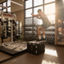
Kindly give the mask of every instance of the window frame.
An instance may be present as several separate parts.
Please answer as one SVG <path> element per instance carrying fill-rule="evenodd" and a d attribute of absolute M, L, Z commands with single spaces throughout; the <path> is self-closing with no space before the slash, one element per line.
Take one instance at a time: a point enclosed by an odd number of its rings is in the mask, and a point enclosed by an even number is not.
<path fill-rule="evenodd" d="M 11 6 L 12 5 L 8 6 L 8 1 L 8 0 L 1 3 L 2 5 L 2 9 L 0 9 L 4 12 L 7 12 L 12 13 L 8 11 L 8 8 L 11 8 Z M 3 6 L 4 2 L 6 6 L 4 7 L 3 8 L 4 4 Z M 6 10 L 6 11 L 3 10 L 7 9 Z M 9 3 L 11 4 L 11 2 Z M 6 8 L 5 9 L 5 7 L 6 7 Z"/>
<path fill-rule="evenodd" d="M 34 0 L 32 0 L 32 7 L 29 8 L 25 8 L 25 12 L 26 10 L 32 9 L 32 12 L 34 14 L 34 9 L 41 6 L 43 7 L 43 13 L 45 11 L 45 8 L 44 8 L 47 5 L 55 3 L 55 1 L 49 2 L 48 3 L 45 3 L 45 0 L 43 0 L 43 3 L 41 5 L 34 6 Z M 51 15 L 55 15 L 55 13 L 49 14 L 51 16 Z M 26 13 L 25 13 L 25 18 L 29 18 L 29 17 L 26 17 Z M 25 4 L 26 4 L 26 1 L 25 1 Z M 32 21 L 35 21 L 32 19 Z M 51 21 L 52 24 L 52 21 Z M 32 17 L 33 18 L 33 17 Z"/>

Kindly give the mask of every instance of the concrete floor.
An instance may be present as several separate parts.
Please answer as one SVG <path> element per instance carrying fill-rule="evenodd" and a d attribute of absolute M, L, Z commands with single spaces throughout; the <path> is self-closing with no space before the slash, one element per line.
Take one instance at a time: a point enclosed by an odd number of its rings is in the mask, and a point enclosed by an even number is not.
<path fill-rule="evenodd" d="M 5 62 L 1 63 L 0 64 L 64 64 L 64 47 L 62 46 L 57 46 L 47 45 L 46 44 L 45 53 L 37 56 L 27 53 L 24 54 L 11 59 Z M 0 53 L 0 60 L 7 59 L 5 58 L 9 58 L 12 57 L 3 53 Z"/>

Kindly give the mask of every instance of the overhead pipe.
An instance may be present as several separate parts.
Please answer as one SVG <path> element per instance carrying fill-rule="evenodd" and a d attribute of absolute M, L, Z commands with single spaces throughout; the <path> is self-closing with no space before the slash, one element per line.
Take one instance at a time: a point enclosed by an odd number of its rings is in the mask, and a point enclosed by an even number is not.
<path fill-rule="evenodd" d="M 13 3 L 17 5 L 22 7 L 23 5 L 17 2 L 13 1 L 10 2 Z"/>

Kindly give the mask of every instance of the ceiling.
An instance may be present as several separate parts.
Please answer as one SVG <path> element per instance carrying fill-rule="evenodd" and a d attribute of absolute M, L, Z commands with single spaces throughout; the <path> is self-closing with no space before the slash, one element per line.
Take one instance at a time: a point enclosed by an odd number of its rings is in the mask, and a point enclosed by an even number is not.
<path fill-rule="evenodd" d="M 19 5 L 12 3 L 10 4 L 12 4 L 11 8 L 13 12 L 19 11 L 23 9 L 24 9 L 24 8 L 23 0 L 11 0 L 19 4 L 21 5 Z M 23 6 L 19 6 L 22 5 L 23 5 Z"/>
<path fill-rule="evenodd" d="M 0 4 L 1 3 L 5 1 L 8 1 L 6 0 L 0 0 Z M 15 1 L 20 3 L 20 0 L 13 0 L 11 1 Z M 24 2 L 24 0 L 21 0 L 21 2 Z"/>
<path fill-rule="evenodd" d="M 1 3 L 5 1 L 8 1 L 6 0 L 0 0 L 0 4 Z"/>

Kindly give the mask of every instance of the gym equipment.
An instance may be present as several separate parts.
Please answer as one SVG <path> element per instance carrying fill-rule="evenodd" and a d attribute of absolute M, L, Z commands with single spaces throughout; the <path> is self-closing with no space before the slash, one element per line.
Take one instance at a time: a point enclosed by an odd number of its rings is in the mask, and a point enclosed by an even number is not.
<path fill-rule="evenodd" d="M 54 44 L 55 42 L 55 26 L 51 26 L 47 28 L 45 32 L 46 36 L 46 39 L 47 43 Z"/>
<path fill-rule="evenodd" d="M 0 16 L 2 21 L 1 22 L 3 23 L 2 27 L 3 31 L 2 29 L 2 35 L 3 41 L 0 46 L 0 51 L 2 51 L 9 54 L 14 55 L 26 50 L 27 48 L 26 42 L 16 42 L 17 40 L 17 32 L 16 25 L 17 27 L 16 20 L 16 16 L 13 14 L 8 13 L 4 13 L 2 12 L 1 16 Z"/>
<path fill-rule="evenodd" d="M 56 12 L 58 12 L 56 16 L 57 17 L 56 22 L 56 39 L 55 37 L 56 40 L 55 41 L 57 45 L 64 45 L 64 13 L 63 15 L 64 11 L 64 8 L 63 1 L 61 0 L 57 1 L 56 2 L 56 7 L 57 5 L 56 9 L 57 8 Z M 62 7 L 60 7 L 61 4 Z"/>
<path fill-rule="evenodd" d="M 45 43 L 44 45 L 45 41 L 29 41 L 27 44 L 27 49 L 28 53 L 32 54 L 37 55 L 44 53 L 45 49 Z"/>
<path fill-rule="evenodd" d="M 16 43 L 12 42 L 13 43 L 10 42 L 6 43 L 8 42 L 4 43 L 3 43 L 1 47 L 0 45 L 0 51 L 2 51 L 12 55 L 14 55 L 26 50 L 27 48 L 26 42 L 14 42 Z"/>

